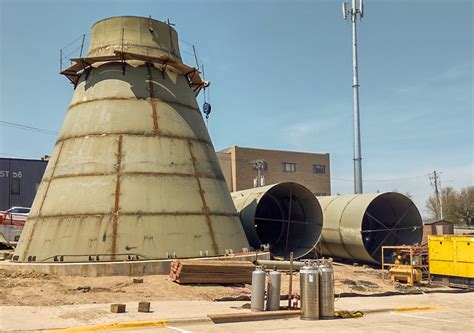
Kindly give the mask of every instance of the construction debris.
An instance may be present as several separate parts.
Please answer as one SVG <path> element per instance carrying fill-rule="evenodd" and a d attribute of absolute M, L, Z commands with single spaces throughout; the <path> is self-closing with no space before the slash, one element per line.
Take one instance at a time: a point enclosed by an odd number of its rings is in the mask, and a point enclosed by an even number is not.
<path fill-rule="evenodd" d="M 89 286 L 78 286 L 77 288 L 71 289 L 71 291 L 75 291 L 79 292 L 86 293 L 91 291 L 91 287 Z"/>
<path fill-rule="evenodd" d="M 250 284 L 251 282 L 252 272 L 255 267 L 251 262 L 239 261 L 209 260 L 202 260 L 198 261 L 194 260 L 176 260 L 171 263 L 170 278 L 171 276 L 172 281 L 182 284 Z"/>
<path fill-rule="evenodd" d="M 342 310 L 338 310 L 337 312 L 336 310 L 334 316 L 337 318 L 357 318 L 365 316 L 363 315 L 365 314 L 361 311 L 352 311 Z"/>

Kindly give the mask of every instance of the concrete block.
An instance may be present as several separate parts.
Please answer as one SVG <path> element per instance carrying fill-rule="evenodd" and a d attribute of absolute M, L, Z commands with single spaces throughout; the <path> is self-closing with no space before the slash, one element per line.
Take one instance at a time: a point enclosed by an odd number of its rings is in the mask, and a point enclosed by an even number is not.
<path fill-rule="evenodd" d="M 150 312 L 150 302 L 139 302 L 138 307 L 138 312 Z"/>
<path fill-rule="evenodd" d="M 109 310 L 113 313 L 125 313 L 126 307 L 126 305 L 124 304 L 111 304 L 111 309 Z"/>

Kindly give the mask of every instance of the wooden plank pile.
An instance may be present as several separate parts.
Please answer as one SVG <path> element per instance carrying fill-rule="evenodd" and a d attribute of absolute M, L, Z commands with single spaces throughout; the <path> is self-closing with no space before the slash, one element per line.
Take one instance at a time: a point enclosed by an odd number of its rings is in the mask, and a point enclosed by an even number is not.
<path fill-rule="evenodd" d="M 219 260 L 174 260 L 171 264 L 170 278 L 171 276 L 172 281 L 182 284 L 251 284 L 252 273 L 255 267 L 251 262 L 243 261 Z"/>

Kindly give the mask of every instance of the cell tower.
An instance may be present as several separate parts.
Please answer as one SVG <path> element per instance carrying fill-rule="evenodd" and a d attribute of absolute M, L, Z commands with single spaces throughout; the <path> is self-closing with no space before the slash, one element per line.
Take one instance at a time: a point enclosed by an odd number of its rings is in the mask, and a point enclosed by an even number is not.
<path fill-rule="evenodd" d="M 353 92 L 354 136 L 354 193 L 357 194 L 363 193 L 362 176 L 362 160 L 361 151 L 360 128 L 359 99 L 358 67 L 357 46 L 357 28 L 356 23 L 358 14 L 361 20 L 364 14 L 363 0 L 359 0 L 359 7 L 357 7 L 356 0 L 352 0 L 352 6 L 350 9 L 348 3 L 344 2 L 342 6 L 343 17 L 346 21 L 349 17 L 352 23 L 352 49 L 353 71 Z"/>

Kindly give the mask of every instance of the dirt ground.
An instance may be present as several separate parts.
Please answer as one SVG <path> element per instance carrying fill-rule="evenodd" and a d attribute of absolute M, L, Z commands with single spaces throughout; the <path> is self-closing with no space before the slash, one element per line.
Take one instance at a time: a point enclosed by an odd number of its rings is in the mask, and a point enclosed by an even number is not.
<path fill-rule="evenodd" d="M 250 295 L 250 285 L 180 285 L 171 281 L 168 275 L 143 276 L 143 283 L 133 283 L 133 277 L 125 276 L 101 277 L 61 277 L 35 272 L 12 272 L 0 269 L 0 305 L 55 305 L 86 304 L 155 300 L 247 300 Z M 420 287 L 411 288 L 387 283 L 382 283 L 380 270 L 367 266 L 355 266 L 338 263 L 334 263 L 335 277 L 335 292 L 363 295 L 372 295 L 398 291 L 407 292 L 411 289 L 420 289 Z M 288 294 L 289 274 L 282 273 L 282 294 Z M 298 274 L 294 274 L 293 281 L 293 292 L 299 292 L 299 279 Z"/>

